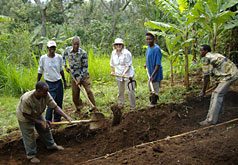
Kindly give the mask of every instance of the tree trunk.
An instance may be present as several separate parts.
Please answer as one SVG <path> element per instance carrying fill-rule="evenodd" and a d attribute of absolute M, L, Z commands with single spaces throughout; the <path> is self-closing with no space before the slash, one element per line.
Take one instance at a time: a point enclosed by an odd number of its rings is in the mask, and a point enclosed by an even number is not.
<path fill-rule="evenodd" d="M 192 44 L 192 54 L 193 58 L 192 61 L 195 62 L 197 61 L 196 50 L 197 45 L 196 47 L 197 43 L 197 38 L 195 38 L 195 40 Z"/>
<path fill-rule="evenodd" d="M 109 41 L 114 35 L 118 20 L 121 14 L 126 8 L 129 4 L 131 0 L 126 1 L 124 5 L 123 4 L 122 8 L 120 8 L 119 12 L 114 12 L 108 7 L 104 1 L 105 0 L 101 0 L 101 2 L 103 5 L 108 11 L 111 15 L 113 19 L 113 23 L 111 32 L 108 37 L 106 42 L 109 43 Z"/>
<path fill-rule="evenodd" d="M 214 29 L 214 37 L 212 42 L 214 42 L 212 44 L 213 52 L 217 51 L 216 50 L 216 46 L 217 32 L 217 24 L 213 25 L 215 26 Z"/>
<path fill-rule="evenodd" d="M 47 6 L 44 7 L 44 9 L 40 1 L 41 0 L 34 0 L 37 5 L 39 6 L 41 15 L 42 16 L 41 19 L 42 23 L 42 27 L 40 35 L 41 36 L 45 37 L 46 35 L 46 14 Z"/>
<path fill-rule="evenodd" d="M 185 73 L 184 78 L 184 85 L 187 87 L 185 88 L 189 88 L 189 72 L 188 65 L 189 67 L 188 56 L 188 47 L 186 47 L 184 48 L 185 56 L 185 71 L 184 75 Z"/>
<path fill-rule="evenodd" d="M 195 35 L 195 31 L 193 27 L 192 30 L 192 35 L 195 40 L 194 41 L 192 44 L 192 54 L 193 58 L 192 61 L 195 62 L 197 61 L 196 52 L 197 38 Z"/>
<path fill-rule="evenodd" d="M 174 84 L 174 80 L 173 69 L 173 62 L 174 61 L 170 60 L 170 64 L 171 76 L 171 86 L 175 85 Z"/>
<path fill-rule="evenodd" d="M 232 29 L 230 38 L 229 51 L 229 59 L 231 59 L 237 66 L 238 64 L 238 58 L 237 54 L 238 50 L 238 39 L 237 41 L 238 35 L 238 27 L 236 27 Z"/>
<path fill-rule="evenodd" d="M 114 20 L 111 32 L 108 37 L 106 43 L 109 43 L 109 41 L 113 36 L 115 32 L 116 26 L 117 25 L 118 17 L 116 16 L 114 16 Z"/>
<path fill-rule="evenodd" d="M 41 36 L 46 37 L 46 13 L 47 7 L 45 7 L 45 8 L 41 10 L 42 20 L 42 25 Z"/>
<path fill-rule="evenodd" d="M 67 25 L 68 23 L 67 16 L 65 14 L 63 6 L 63 0 L 60 0 L 60 9 L 64 19 L 64 21 Z"/>

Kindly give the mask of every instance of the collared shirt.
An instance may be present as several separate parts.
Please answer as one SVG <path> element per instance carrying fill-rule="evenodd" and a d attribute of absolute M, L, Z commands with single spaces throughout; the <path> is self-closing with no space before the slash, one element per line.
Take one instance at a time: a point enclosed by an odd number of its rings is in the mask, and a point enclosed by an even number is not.
<path fill-rule="evenodd" d="M 118 57 L 116 50 L 116 49 L 112 51 L 110 63 L 110 66 L 115 68 L 115 74 L 117 74 L 122 75 L 124 72 L 126 68 L 127 67 L 129 66 L 130 67 L 128 71 L 126 72 L 126 76 L 133 77 L 135 73 L 134 70 L 132 63 L 132 56 L 130 52 L 130 50 L 129 52 L 126 48 L 122 49 L 121 53 Z M 122 77 L 116 77 L 117 80 L 122 81 Z M 124 79 L 126 79 L 125 77 Z"/>
<path fill-rule="evenodd" d="M 38 69 L 38 73 L 43 74 L 44 74 L 44 79 L 51 82 L 55 82 L 61 79 L 61 75 L 60 73 L 63 69 L 63 60 L 61 55 L 57 54 L 52 58 L 48 57 L 48 55 L 47 54 L 40 56 L 40 60 Z"/>
<path fill-rule="evenodd" d="M 27 92 L 21 96 L 20 101 L 17 107 L 16 111 L 18 120 L 24 122 L 29 122 L 29 120 L 24 117 L 23 114 L 24 113 L 30 115 L 35 118 L 39 118 L 45 110 L 46 109 L 46 105 L 51 108 L 55 108 L 57 105 L 49 93 L 48 93 L 46 97 L 42 97 L 39 99 L 36 98 L 34 94 L 35 90 L 34 90 Z"/>
<path fill-rule="evenodd" d="M 208 52 L 205 56 L 202 61 L 203 65 L 202 69 L 204 77 L 206 75 L 213 75 L 221 79 L 219 80 L 225 82 L 226 81 L 231 80 L 234 76 L 238 76 L 238 70 L 234 63 L 230 60 L 224 56 L 220 54 L 216 53 L 212 53 Z"/>
<path fill-rule="evenodd" d="M 163 80 L 163 71 L 161 62 L 162 58 L 162 55 L 160 47 L 156 44 L 155 45 L 152 49 L 149 45 L 146 52 L 146 65 L 148 69 L 148 71 L 150 75 L 151 76 L 154 70 L 156 65 L 160 66 L 159 70 L 156 72 L 153 78 L 153 82 L 161 82 L 159 81 Z"/>
<path fill-rule="evenodd" d="M 77 80 L 79 79 L 77 78 L 83 79 L 86 74 L 87 76 L 88 72 L 88 56 L 86 52 L 83 49 L 79 48 L 77 53 L 75 53 L 73 52 L 73 48 L 74 47 L 70 46 L 66 48 L 64 54 L 63 53 L 63 58 L 64 66 L 67 66 L 67 61 L 66 61 L 67 59 L 72 73 L 76 79 Z"/>

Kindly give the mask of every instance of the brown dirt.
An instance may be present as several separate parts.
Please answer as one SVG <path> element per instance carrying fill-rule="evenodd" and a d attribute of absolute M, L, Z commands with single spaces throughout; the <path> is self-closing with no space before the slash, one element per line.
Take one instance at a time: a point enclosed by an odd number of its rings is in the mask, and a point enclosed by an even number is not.
<path fill-rule="evenodd" d="M 161 104 L 151 108 L 142 109 L 123 114 L 121 120 L 120 124 L 116 126 L 112 126 L 112 120 L 108 119 L 102 129 L 94 131 L 88 129 L 88 126 L 84 125 L 73 126 L 56 130 L 53 130 L 54 139 L 59 144 L 65 147 L 65 151 L 48 151 L 41 142 L 37 139 L 38 149 L 38 157 L 41 161 L 41 164 L 134 164 L 238 164 L 238 140 L 237 136 L 238 128 L 238 121 L 236 121 L 206 129 L 201 129 L 197 122 L 204 120 L 207 113 L 210 100 L 210 95 L 200 100 L 197 93 L 192 93 L 187 97 L 186 102 L 179 104 Z M 0 146 L 0 164 L 29 164 L 25 157 L 25 153 L 22 141 L 20 138 L 11 142 L 2 142 Z M 232 91 L 228 92 L 225 101 L 225 113 L 219 116 L 219 123 L 233 119 L 238 117 L 237 109 L 238 107 L 238 92 Z M 199 129 L 198 131 L 186 135 L 173 138 L 168 138 L 176 135 L 194 130 Z"/>

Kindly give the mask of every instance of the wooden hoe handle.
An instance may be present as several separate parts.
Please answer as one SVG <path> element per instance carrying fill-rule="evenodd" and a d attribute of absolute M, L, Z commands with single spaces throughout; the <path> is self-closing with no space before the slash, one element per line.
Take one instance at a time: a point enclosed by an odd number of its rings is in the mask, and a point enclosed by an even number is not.
<path fill-rule="evenodd" d="M 85 92 L 78 83 L 78 86 L 80 90 L 83 94 L 87 100 L 93 108 L 95 107 L 88 97 Z M 69 72 L 71 76 L 77 85 L 77 81 L 71 71 Z"/>
<path fill-rule="evenodd" d="M 155 93 L 154 88 L 152 83 L 153 82 L 149 80 L 150 85 L 152 93 L 153 95 Z M 146 66 L 147 75 L 150 80 L 150 78 L 149 72 Z"/>
<path fill-rule="evenodd" d="M 129 79 L 133 77 L 119 75 L 120 74 L 113 74 L 113 76 L 120 77 L 128 78 Z"/>
<path fill-rule="evenodd" d="M 71 121 L 71 123 L 70 123 L 67 121 L 54 122 L 50 122 L 50 125 L 57 125 L 66 124 L 70 124 L 83 123 L 89 123 L 94 121 L 92 120 L 74 120 L 76 121 Z"/>

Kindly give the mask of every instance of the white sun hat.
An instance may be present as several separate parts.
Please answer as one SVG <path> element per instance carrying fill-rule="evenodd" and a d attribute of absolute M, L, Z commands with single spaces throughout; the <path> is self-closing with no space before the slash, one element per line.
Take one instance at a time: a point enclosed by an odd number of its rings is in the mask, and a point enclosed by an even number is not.
<path fill-rule="evenodd" d="M 120 38 L 116 38 L 113 44 L 113 45 L 116 44 L 121 44 L 125 45 L 122 39 Z"/>
<path fill-rule="evenodd" d="M 47 47 L 50 47 L 55 46 L 56 48 L 56 42 L 52 40 L 50 40 L 49 42 L 48 40 Z"/>

